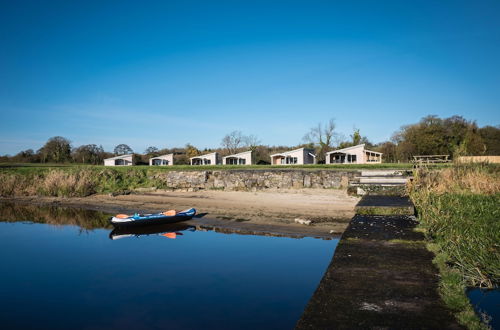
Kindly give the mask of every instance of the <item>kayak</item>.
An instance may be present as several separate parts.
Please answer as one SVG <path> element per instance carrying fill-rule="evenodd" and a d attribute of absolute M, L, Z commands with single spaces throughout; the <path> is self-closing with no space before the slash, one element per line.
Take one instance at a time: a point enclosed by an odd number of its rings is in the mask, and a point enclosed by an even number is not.
<path fill-rule="evenodd" d="M 137 214 L 137 213 L 133 215 L 119 214 L 112 217 L 110 219 L 111 224 L 116 227 L 131 227 L 153 225 L 166 224 L 189 220 L 196 214 L 196 210 L 193 208 L 178 212 L 174 210 L 171 210 L 164 212 L 152 214 Z"/>
<path fill-rule="evenodd" d="M 157 236 L 155 235 L 163 236 L 167 238 L 174 238 L 180 235 L 182 236 L 182 231 L 196 231 L 196 227 L 182 223 L 163 224 L 157 225 L 144 226 L 126 227 L 117 227 L 112 230 L 109 235 L 109 239 L 115 240 L 128 237 L 133 237 L 150 236 L 150 235 Z"/>

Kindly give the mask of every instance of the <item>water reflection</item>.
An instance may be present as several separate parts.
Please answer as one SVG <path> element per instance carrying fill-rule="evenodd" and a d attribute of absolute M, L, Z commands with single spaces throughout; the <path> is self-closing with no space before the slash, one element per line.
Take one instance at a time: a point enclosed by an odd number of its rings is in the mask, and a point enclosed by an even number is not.
<path fill-rule="evenodd" d="M 493 329 L 500 329 L 500 289 L 490 289 L 472 288 L 467 291 L 467 294 L 476 312 L 482 320 L 488 322 L 489 326 Z"/>
<path fill-rule="evenodd" d="M 74 225 L 86 230 L 91 230 L 101 228 L 112 228 L 108 220 L 110 215 L 106 213 L 92 210 L 88 210 L 76 208 L 62 207 L 57 205 L 43 206 L 26 204 L 8 203 L 0 203 L 0 221 L 5 222 L 12 222 L 27 221 L 37 223 L 43 223 L 57 226 L 66 225 Z"/>
<path fill-rule="evenodd" d="M 139 237 L 143 236 L 156 235 L 170 239 L 174 239 L 178 237 L 183 235 L 182 231 L 196 231 L 196 227 L 182 223 L 174 223 L 172 224 L 167 224 L 151 226 L 138 227 L 120 228 L 116 228 L 109 233 L 109 238 L 113 240 L 130 237 Z"/>
<path fill-rule="evenodd" d="M 211 231 L 196 231 L 182 223 L 125 231 L 113 230 L 111 236 L 131 235 L 119 240 L 110 240 L 109 214 L 99 212 L 52 206 L 44 207 L 26 205 L 0 204 L 0 259 L 2 263 L 0 274 L 0 317 L 4 329 L 44 328 L 57 329 L 80 328 L 105 329 L 221 329 L 225 328 L 238 329 L 292 329 L 318 284 L 332 256 L 338 240 L 296 239 L 261 236 L 224 234 Z M 183 239 L 171 240 L 171 235 Z M 83 228 L 87 235 L 80 235 Z"/>

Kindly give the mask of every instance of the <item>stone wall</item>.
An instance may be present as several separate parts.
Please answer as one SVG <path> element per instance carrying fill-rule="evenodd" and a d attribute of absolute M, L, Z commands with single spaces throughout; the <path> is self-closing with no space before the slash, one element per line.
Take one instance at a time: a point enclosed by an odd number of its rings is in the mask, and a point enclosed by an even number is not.
<path fill-rule="evenodd" d="M 361 174 L 357 171 L 317 170 L 305 170 L 269 169 L 267 170 L 241 170 L 187 171 L 172 171 L 158 172 L 153 175 L 153 179 L 169 189 L 194 191 L 202 189 L 214 189 L 247 191 L 269 189 L 290 189 L 313 188 L 337 188 L 335 189 L 347 188 L 349 180 Z"/>

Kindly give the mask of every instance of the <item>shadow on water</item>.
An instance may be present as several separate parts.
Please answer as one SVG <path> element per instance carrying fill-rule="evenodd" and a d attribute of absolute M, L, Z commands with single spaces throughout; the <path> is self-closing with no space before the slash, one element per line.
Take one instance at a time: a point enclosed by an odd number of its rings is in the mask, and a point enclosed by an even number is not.
<path fill-rule="evenodd" d="M 98 211 L 56 206 L 44 206 L 24 204 L 8 203 L 0 203 L 0 222 L 25 222 L 42 223 L 56 226 L 67 225 L 71 225 L 78 226 L 82 229 L 86 230 L 101 229 L 110 229 L 112 227 L 108 220 L 111 215 Z"/>

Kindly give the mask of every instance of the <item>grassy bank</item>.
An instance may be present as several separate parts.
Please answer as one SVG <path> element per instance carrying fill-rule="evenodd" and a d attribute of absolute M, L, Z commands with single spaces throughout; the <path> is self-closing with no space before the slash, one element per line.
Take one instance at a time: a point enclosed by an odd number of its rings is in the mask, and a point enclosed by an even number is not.
<path fill-rule="evenodd" d="M 45 196 L 72 197 L 83 197 L 98 193 L 107 193 L 118 192 L 135 189 L 143 187 L 151 187 L 164 188 L 164 183 L 160 180 L 156 180 L 154 174 L 154 170 L 142 169 L 117 169 L 85 167 L 72 167 L 56 168 L 48 167 L 44 168 L 34 167 L 9 168 L 0 170 L 0 196 L 32 196 L 36 195 Z"/>
<path fill-rule="evenodd" d="M 309 171 L 323 170 L 336 171 L 353 171 L 365 168 L 390 168 L 389 164 L 382 164 L 386 167 L 367 165 L 352 166 L 340 165 L 324 165 L 284 166 L 170 166 L 166 167 L 136 166 L 111 167 L 84 165 L 79 166 L 75 165 L 5 164 L 0 164 L 0 196 L 36 196 L 81 197 L 99 193 L 118 193 L 135 189 L 153 187 L 161 189 L 168 189 L 166 176 L 173 171 L 195 171 L 222 171 L 245 170 L 249 171 L 262 170 L 284 170 L 301 169 Z M 400 168 L 406 168 L 409 164 L 400 164 Z"/>
<path fill-rule="evenodd" d="M 437 171 L 427 170 L 420 170 L 415 173 L 415 178 L 409 189 L 411 197 L 417 208 L 420 221 L 420 229 L 424 231 L 429 241 L 429 247 L 436 255 L 435 262 L 441 273 L 440 292 L 444 301 L 456 314 L 458 321 L 472 329 L 486 328 L 475 314 L 465 293 L 466 287 L 498 287 L 500 280 L 500 213 L 500 174 L 499 167 L 494 165 L 474 164 L 476 165 L 458 165 Z"/>
<path fill-rule="evenodd" d="M 247 165 L 243 166 L 239 165 L 209 165 L 199 166 L 183 165 L 163 166 L 153 167 L 146 165 L 136 165 L 132 167 L 127 166 L 117 167 L 112 167 L 113 169 L 126 171 L 130 169 L 152 169 L 164 171 L 189 171 L 212 170 L 236 170 L 249 169 L 253 170 L 280 169 L 326 169 L 330 170 L 367 169 L 412 169 L 414 164 L 408 163 L 383 163 L 379 164 L 340 164 L 288 165 Z M 57 164 L 49 163 L 45 164 L 35 163 L 0 163 L 0 170 L 5 170 L 12 169 L 28 171 L 39 170 L 41 171 L 54 168 L 61 169 L 79 168 L 102 169 L 107 169 L 111 168 L 102 165 L 66 164 Z"/>

